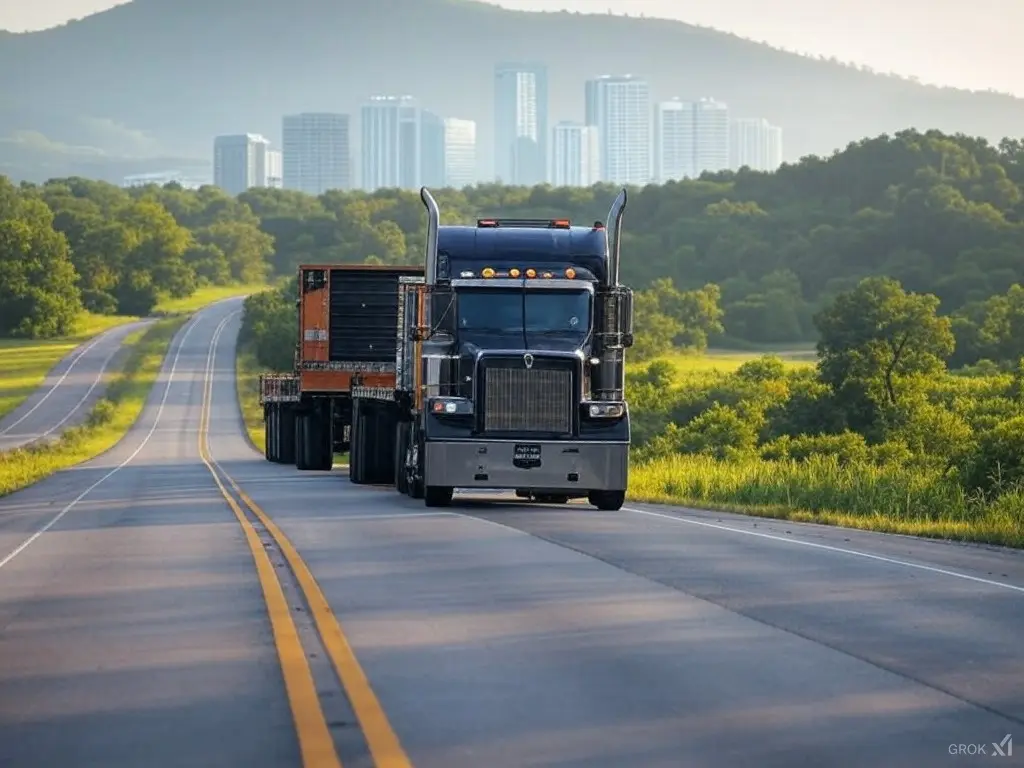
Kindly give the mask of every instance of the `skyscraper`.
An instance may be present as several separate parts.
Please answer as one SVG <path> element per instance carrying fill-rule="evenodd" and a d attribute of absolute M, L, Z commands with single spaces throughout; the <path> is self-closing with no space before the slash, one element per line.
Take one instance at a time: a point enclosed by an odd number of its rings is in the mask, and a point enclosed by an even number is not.
<path fill-rule="evenodd" d="M 430 187 L 442 187 L 446 185 L 445 170 L 445 122 L 443 118 L 431 112 L 424 110 L 421 114 L 421 144 L 420 148 L 421 168 L 421 184 Z"/>
<path fill-rule="evenodd" d="M 456 118 L 447 118 L 444 122 L 444 146 L 445 186 L 459 189 L 476 184 L 478 179 L 477 156 L 477 126 L 475 121 Z"/>
<path fill-rule="evenodd" d="M 600 174 L 600 150 L 598 128 L 570 122 L 559 122 L 552 131 L 552 158 L 551 181 L 554 186 L 588 187 L 598 182 Z"/>
<path fill-rule="evenodd" d="M 352 188 L 351 169 L 350 119 L 347 114 L 323 113 L 303 113 L 283 117 L 283 180 L 284 188 L 318 196 L 331 189 L 347 190 Z"/>
<path fill-rule="evenodd" d="M 267 150 L 266 155 L 266 186 L 269 188 L 275 188 L 280 189 L 283 185 L 283 155 L 281 150 Z"/>
<path fill-rule="evenodd" d="M 546 66 L 537 64 L 502 63 L 495 67 L 494 127 L 495 177 L 499 183 L 518 185 L 532 185 L 543 183 L 547 177 L 548 147 L 548 82 Z"/>
<path fill-rule="evenodd" d="M 618 76 L 607 75 L 586 82 L 586 123 L 597 128 L 600 139 L 601 181 L 619 184 L 643 185 L 650 182 L 652 174 L 651 141 L 652 137 L 652 106 L 648 82 L 630 75 Z"/>
<path fill-rule="evenodd" d="M 266 153 L 270 142 L 262 136 L 257 134 L 219 135 L 214 141 L 214 184 L 233 196 L 240 194 L 253 187 L 265 187 L 267 183 Z"/>
<path fill-rule="evenodd" d="M 778 126 L 770 125 L 768 131 L 768 157 L 766 171 L 773 172 L 780 168 L 784 161 L 783 146 L 783 129 Z"/>
<path fill-rule="evenodd" d="M 654 124 L 654 180 L 659 183 L 695 177 L 695 116 L 693 104 L 676 99 L 656 104 Z"/>
<path fill-rule="evenodd" d="M 715 172 L 729 169 L 730 164 L 729 114 L 727 105 L 710 98 L 703 98 L 694 103 L 695 137 L 695 177 L 706 171 Z"/>
<path fill-rule="evenodd" d="M 374 96 L 362 109 L 362 143 L 361 183 L 363 190 L 372 191 L 382 188 L 416 189 L 421 185 L 421 117 L 415 100 L 410 96 Z"/>

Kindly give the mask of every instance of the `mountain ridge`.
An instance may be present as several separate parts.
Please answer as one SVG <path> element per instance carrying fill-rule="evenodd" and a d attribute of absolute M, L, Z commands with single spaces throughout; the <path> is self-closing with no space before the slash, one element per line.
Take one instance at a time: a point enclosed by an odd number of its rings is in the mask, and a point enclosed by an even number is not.
<path fill-rule="evenodd" d="M 1024 100 L 1008 95 L 925 85 L 839 63 L 805 57 L 728 33 L 669 20 L 562 12 L 527 13 L 465 0 L 376 0 L 371 4 L 317 0 L 242 3 L 237 0 L 137 0 L 77 21 L 39 32 L 0 36 L 0 91 L 11 96 L 0 119 L 0 173 L 35 178 L 82 165 L 158 170 L 143 158 L 159 156 L 208 164 L 214 134 L 248 131 L 262 133 L 279 146 L 281 115 L 299 111 L 331 110 L 351 113 L 358 146 L 358 106 L 373 93 L 410 93 L 432 112 L 477 120 L 482 173 L 491 169 L 492 66 L 502 60 L 539 60 L 548 63 L 551 95 L 550 121 L 582 118 L 584 79 L 601 74 L 632 72 L 650 80 L 655 99 L 713 97 L 729 103 L 733 117 L 764 117 L 783 128 L 787 159 L 829 153 L 859 138 L 913 127 L 982 136 L 995 141 L 1024 123 Z M 8 138 L 16 132 L 36 132 L 53 144 L 94 147 L 104 153 L 97 156 L 38 149 L 30 152 Z"/>

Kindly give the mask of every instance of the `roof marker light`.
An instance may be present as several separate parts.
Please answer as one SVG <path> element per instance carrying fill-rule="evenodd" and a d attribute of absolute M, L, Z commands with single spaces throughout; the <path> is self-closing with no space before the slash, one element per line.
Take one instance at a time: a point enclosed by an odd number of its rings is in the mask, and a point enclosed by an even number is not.
<path fill-rule="evenodd" d="M 519 269 L 517 268 L 511 268 L 509 271 L 509 275 L 513 278 L 517 278 L 519 277 L 521 273 Z"/>
<path fill-rule="evenodd" d="M 530 268 L 526 270 L 526 276 L 529 278 L 535 278 L 536 276 L 536 272 L 534 269 Z"/>
<path fill-rule="evenodd" d="M 490 278 L 494 277 L 495 273 L 495 269 L 487 267 L 482 270 L 481 274 L 485 278 Z"/>
<path fill-rule="evenodd" d="M 543 278 L 548 279 L 549 279 L 553 278 L 553 274 L 550 272 L 547 272 L 543 273 Z"/>
<path fill-rule="evenodd" d="M 574 279 L 576 276 L 576 272 L 572 267 L 565 269 L 565 277 L 569 279 Z"/>

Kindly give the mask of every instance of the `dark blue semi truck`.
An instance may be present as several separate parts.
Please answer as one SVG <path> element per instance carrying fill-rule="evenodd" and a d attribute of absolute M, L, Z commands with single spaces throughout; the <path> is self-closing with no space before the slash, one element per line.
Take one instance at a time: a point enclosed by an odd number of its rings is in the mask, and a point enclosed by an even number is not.
<path fill-rule="evenodd" d="M 474 226 L 441 226 L 438 205 L 425 187 L 420 193 L 429 217 L 424 275 L 397 276 L 395 388 L 352 385 L 349 440 L 352 483 L 394 483 L 398 491 L 424 500 L 427 506 L 447 506 L 455 489 L 508 489 L 521 497 L 554 504 L 581 497 L 602 510 L 621 508 L 628 485 L 630 418 L 624 391 L 624 352 L 632 343 L 632 291 L 619 283 L 619 249 L 626 190 L 615 199 L 606 221 L 578 227 L 563 219 L 539 220 L 480 219 Z"/>

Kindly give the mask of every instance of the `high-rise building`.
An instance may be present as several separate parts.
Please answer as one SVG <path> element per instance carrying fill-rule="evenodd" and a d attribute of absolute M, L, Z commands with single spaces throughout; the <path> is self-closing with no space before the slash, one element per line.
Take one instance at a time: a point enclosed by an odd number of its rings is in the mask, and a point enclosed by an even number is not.
<path fill-rule="evenodd" d="M 745 166 L 755 171 L 775 171 L 781 164 L 781 129 L 771 125 L 767 120 L 760 118 L 746 118 L 732 121 L 730 129 L 730 167 L 737 170 Z"/>
<path fill-rule="evenodd" d="M 283 187 L 283 153 L 279 150 L 267 150 L 266 155 L 266 170 L 267 176 L 266 187 L 273 188 L 279 189 Z"/>
<path fill-rule="evenodd" d="M 546 181 L 548 156 L 548 80 L 546 67 L 538 64 L 524 64 L 502 63 L 495 67 L 494 126 L 495 177 L 499 183 L 515 185 L 535 185 Z"/>
<path fill-rule="evenodd" d="M 444 122 L 444 148 L 445 186 L 461 189 L 466 186 L 475 185 L 478 179 L 477 156 L 477 127 L 475 121 L 456 118 L 447 118 Z"/>
<path fill-rule="evenodd" d="M 569 122 L 561 122 L 552 129 L 552 165 L 550 177 L 554 186 L 588 187 L 598 182 L 600 175 L 600 154 L 598 127 Z"/>
<path fill-rule="evenodd" d="M 424 110 L 421 114 L 421 143 L 420 147 L 421 169 L 421 184 L 430 187 L 444 187 L 446 183 L 445 162 L 445 122 L 443 118 L 431 112 Z"/>
<path fill-rule="evenodd" d="M 695 147 L 694 175 L 699 177 L 705 170 L 712 173 L 730 169 L 729 111 L 727 105 L 710 98 L 703 98 L 694 103 Z"/>
<path fill-rule="evenodd" d="M 586 123 L 598 129 L 600 146 L 601 181 L 619 184 L 643 185 L 650 182 L 652 175 L 651 141 L 652 137 L 652 110 L 650 90 L 647 82 L 631 75 L 617 76 L 606 75 L 586 82 Z"/>
<path fill-rule="evenodd" d="M 410 96 L 375 96 L 361 109 L 362 122 L 361 185 L 364 190 L 371 191 L 382 188 L 416 189 L 421 185 L 421 115 L 415 100 Z"/>
<path fill-rule="evenodd" d="M 352 188 L 351 169 L 350 119 L 347 114 L 325 113 L 302 113 L 284 117 L 282 122 L 283 146 L 283 184 L 286 189 L 301 191 L 313 195 L 319 195 L 331 189 L 347 190 Z"/>
<path fill-rule="evenodd" d="M 783 145 L 783 132 L 782 128 L 778 126 L 770 125 L 768 131 L 768 157 L 766 171 L 773 172 L 780 168 L 784 162 Z"/>
<path fill-rule="evenodd" d="M 265 187 L 267 183 L 266 153 L 270 142 L 262 136 L 257 134 L 219 135 L 214 141 L 214 184 L 233 196 L 240 194 L 253 187 Z"/>
<path fill-rule="evenodd" d="M 694 104 L 676 99 L 656 104 L 654 118 L 654 181 L 661 183 L 695 177 L 696 132 Z"/>

